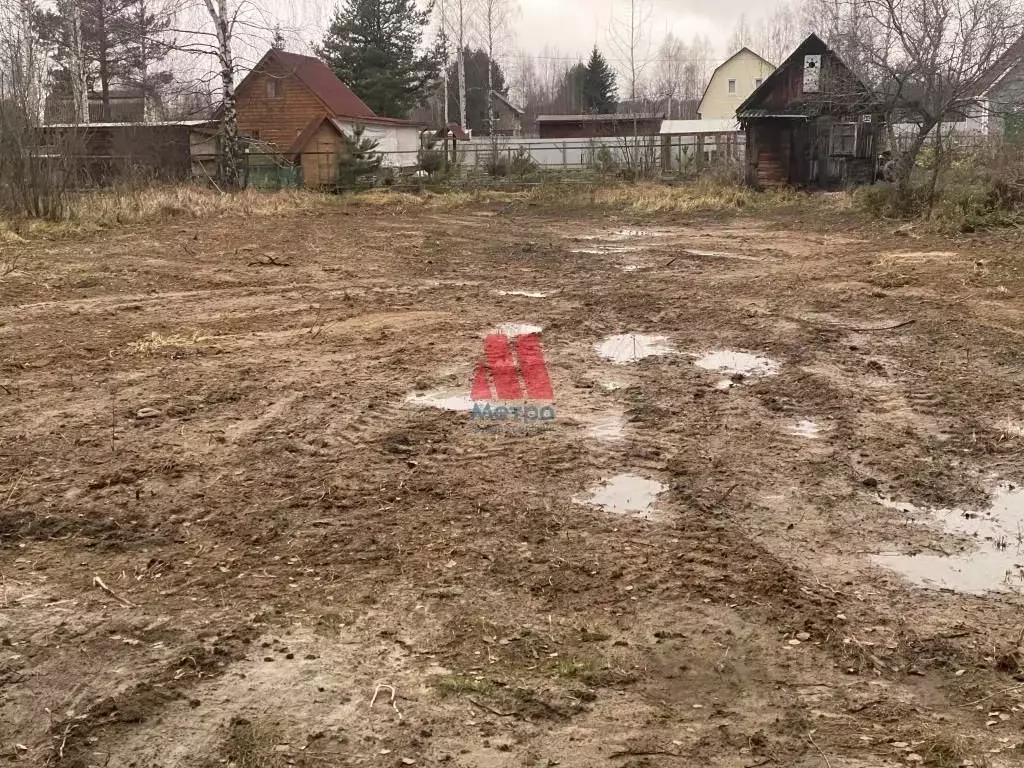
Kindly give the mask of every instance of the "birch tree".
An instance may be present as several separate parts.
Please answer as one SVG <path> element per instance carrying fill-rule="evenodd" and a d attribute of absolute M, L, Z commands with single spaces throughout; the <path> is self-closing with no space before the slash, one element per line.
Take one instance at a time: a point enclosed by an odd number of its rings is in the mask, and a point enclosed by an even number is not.
<path fill-rule="evenodd" d="M 613 15 L 609 30 L 609 44 L 616 57 L 624 62 L 626 67 L 626 82 L 630 101 L 635 102 L 640 95 L 640 87 L 644 71 L 650 62 L 651 43 L 650 36 L 650 26 L 653 10 L 650 0 L 621 0 L 620 12 Z"/>
<path fill-rule="evenodd" d="M 494 111 L 490 105 L 491 94 L 494 90 L 494 68 L 495 57 L 499 47 L 504 45 L 510 32 L 509 26 L 514 7 L 511 0 L 480 0 L 483 31 L 483 39 L 488 60 L 487 75 L 487 93 L 485 99 L 487 106 L 487 117 L 488 135 L 492 137 L 492 144 L 496 141 L 496 135 L 494 121 Z"/>
<path fill-rule="evenodd" d="M 471 0 L 446 0 L 444 23 L 447 37 L 454 41 L 456 48 L 456 60 L 458 79 L 458 100 L 460 107 L 459 124 L 465 130 L 467 126 L 466 107 L 466 90 L 465 53 L 472 37 L 472 13 Z"/>

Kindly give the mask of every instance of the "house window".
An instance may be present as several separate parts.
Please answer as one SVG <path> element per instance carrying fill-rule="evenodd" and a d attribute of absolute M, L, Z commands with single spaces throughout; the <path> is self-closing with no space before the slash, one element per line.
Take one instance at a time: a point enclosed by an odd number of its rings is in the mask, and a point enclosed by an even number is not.
<path fill-rule="evenodd" d="M 754 83 L 754 85 L 755 89 L 760 87 L 764 79 L 760 78 L 755 78 Z"/>
<path fill-rule="evenodd" d="M 728 94 L 736 94 L 736 86 L 737 82 L 736 79 L 728 79 Z"/>
<path fill-rule="evenodd" d="M 856 155 L 857 123 L 839 123 L 832 126 L 831 131 L 830 150 L 830 154 L 834 156 L 851 156 Z"/>
<path fill-rule="evenodd" d="M 281 94 L 280 81 L 276 78 L 272 77 L 268 77 L 266 82 L 268 87 L 266 89 L 268 98 L 278 98 Z"/>

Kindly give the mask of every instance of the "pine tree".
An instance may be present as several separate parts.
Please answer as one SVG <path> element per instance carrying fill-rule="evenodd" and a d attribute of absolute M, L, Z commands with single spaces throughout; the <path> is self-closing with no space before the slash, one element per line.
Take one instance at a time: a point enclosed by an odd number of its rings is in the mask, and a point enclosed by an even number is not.
<path fill-rule="evenodd" d="M 423 101 L 437 81 L 441 60 L 437 50 L 421 51 L 425 31 L 430 22 L 430 9 L 418 10 L 416 0 L 344 0 L 337 8 L 327 33 L 317 53 L 344 82 L 379 116 L 405 117 L 409 110 Z"/>
<path fill-rule="evenodd" d="M 367 186 L 372 184 L 373 174 L 380 168 L 382 161 L 382 155 L 377 151 L 379 140 L 364 136 L 364 127 L 360 125 L 355 125 L 351 136 L 343 133 L 342 138 L 346 150 L 339 154 L 337 180 L 337 186 L 342 189 L 348 189 L 360 186 Z"/>
<path fill-rule="evenodd" d="M 585 111 L 592 113 L 609 113 L 614 112 L 616 101 L 616 77 L 603 56 L 595 45 L 586 67 L 586 72 L 583 87 L 583 100 Z"/>

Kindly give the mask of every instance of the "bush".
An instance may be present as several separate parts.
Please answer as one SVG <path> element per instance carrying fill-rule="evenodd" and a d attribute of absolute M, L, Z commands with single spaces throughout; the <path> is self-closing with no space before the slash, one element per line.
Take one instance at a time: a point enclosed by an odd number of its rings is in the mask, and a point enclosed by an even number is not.
<path fill-rule="evenodd" d="M 943 228 L 965 232 L 997 226 L 1015 225 L 1024 218 L 1024 149 L 1006 144 L 992 148 L 983 148 L 970 152 L 958 150 L 943 152 L 944 168 L 933 197 L 929 182 L 936 156 L 932 150 L 917 159 L 918 168 L 909 187 L 902 193 L 896 185 L 878 184 L 862 187 L 855 192 L 855 201 L 861 208 L 875 216 L 905 219 L 927 217 Z"/>
<path fill-rule="evenodd" d="M 509 166 L 511 174 L 520 178 L 523 178 L 532 174 L 537 171 L 539 167 L 525 147 L 519 147 L 512 156 Z"/>

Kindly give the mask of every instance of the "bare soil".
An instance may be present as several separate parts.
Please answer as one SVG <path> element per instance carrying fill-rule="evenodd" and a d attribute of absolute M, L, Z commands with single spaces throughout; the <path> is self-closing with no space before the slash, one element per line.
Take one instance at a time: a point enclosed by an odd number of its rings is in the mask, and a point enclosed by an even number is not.
<path fill-rule="evenodd" d="M 636 218 L 612 213 L 509 206 L 449 212 L 328 206 L 314 212 L 171 223 L 67 240 L 0 245 L 0 262 L 16 263 L 0 290 L 0 764 L 83 766 L 633 766 L 1004 766 L 1024 764 L 1024 599 L 1017 584 L 978 596 L 917 585 L 871 560 L 878 552 L 951 553 L 982 547 L 878 504 L 878 494 L 926 507 L 982 507 L 993 481 L 1023 482 L 1024 304 L 1022 240 L 1001 235 L 946 241 L 792 211 L 767 215 Z M 505 321 L 540 325 L 558 414 L 549 426 L 479 428 L 468 414 L 408 404 L 407 394 L 430 389 L 466 395 L 487 331 Z M 664 483 L 649 521 L 578 503 L 589 487 L 624 472 Z M 696 355 L 719 349 L 750 351 L 778 362 L 778 373 L 716 388 L 722 377 L 693 365 Z M 666 336 L 677 352 L 620 365 L 599 358 L 594 344 L 624 332 Z M 789 431 L 801 419 L 822 428 L 813 439 Z M 621 435 L 593 428 L 621 413 Z"/>

